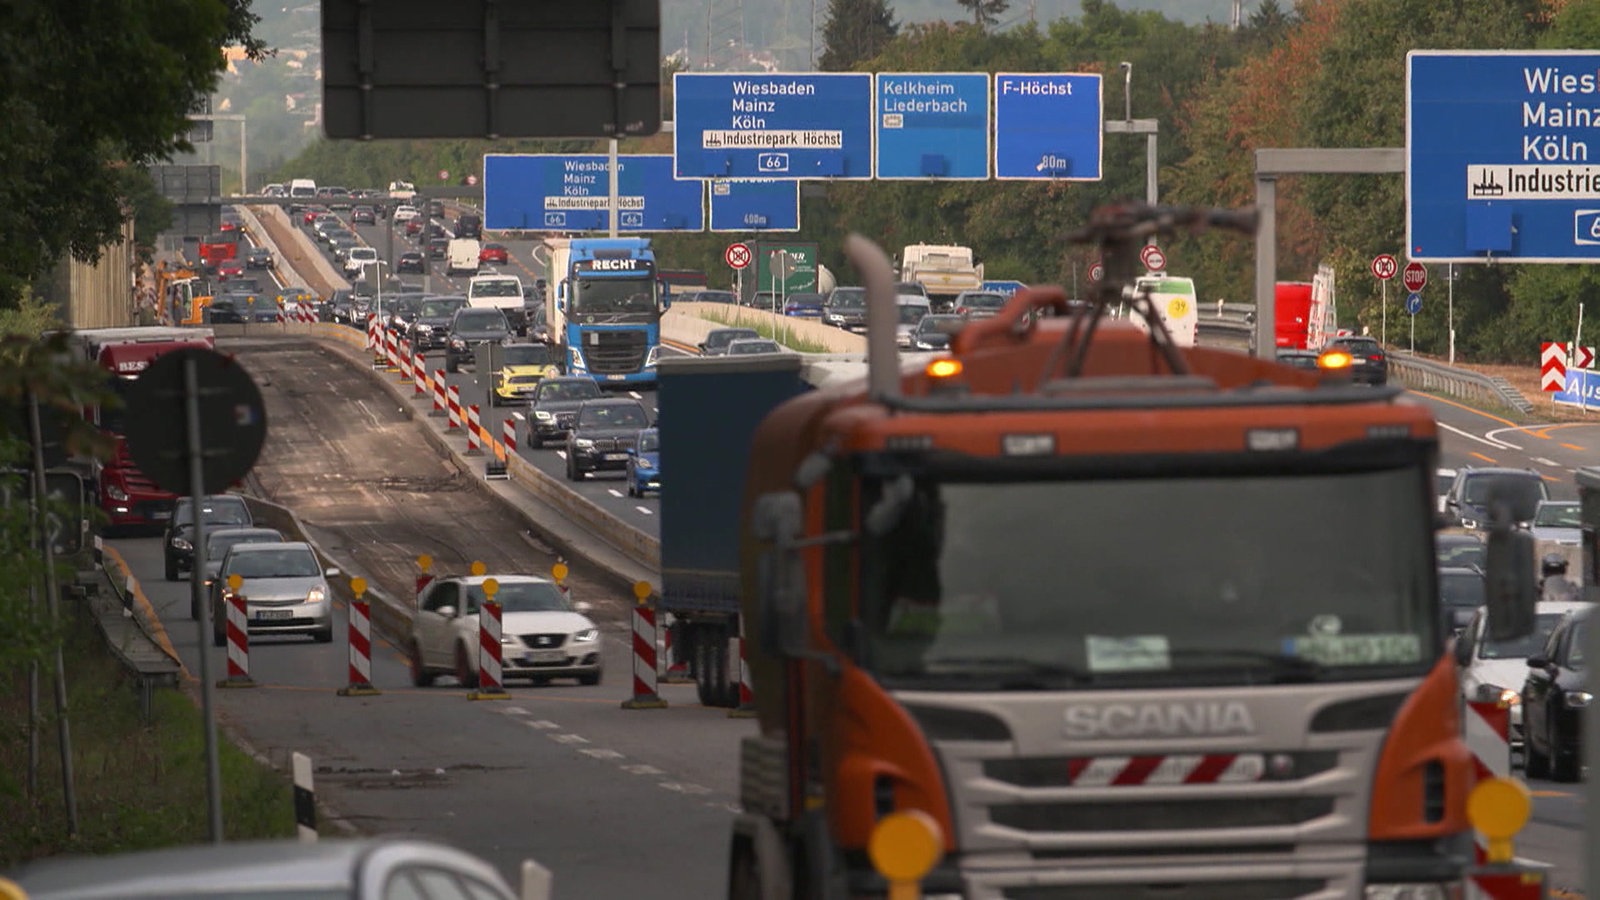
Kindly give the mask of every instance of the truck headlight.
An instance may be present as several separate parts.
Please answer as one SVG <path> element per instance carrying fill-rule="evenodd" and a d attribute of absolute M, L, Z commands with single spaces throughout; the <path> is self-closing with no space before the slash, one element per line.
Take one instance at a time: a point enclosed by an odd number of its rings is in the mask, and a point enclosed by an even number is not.
<path fill-rule="evenodd" d="M 570 362 L 569 368 L 573 372 L 585 372 L 587 368 L 584 358 L 580 350 L 576 348 L 569 348 Z"/>
<path fill-rule="evenodd" d="M 645 368 L 654 368 L 657 364 L 660 351 L 660 345 L 652 345 L 647 354 L 644 365 Z"/>
<path fill-rule="evenodd" d="M 572 640 L 576 643 L 583 643 L 596 641 L 599 635 L 598 629 L 593 627 L 573 633 Z"/>

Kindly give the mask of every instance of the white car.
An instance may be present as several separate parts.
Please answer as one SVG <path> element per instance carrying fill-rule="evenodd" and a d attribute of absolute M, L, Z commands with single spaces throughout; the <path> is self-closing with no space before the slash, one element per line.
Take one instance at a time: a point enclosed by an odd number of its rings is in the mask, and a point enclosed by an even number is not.
<path fill-rule="evenodd" d="M 1536 604 L 1536 623 L 1533 632 L 1526 637 L 1510 641 L 1492 641 L 1486 634 L 1486 610 L 1481 608 L 1456 640 L 1455 651 L 1464 699 L 1486 702 L 1498 701 L 1510 705 L 1511 742 L 1514 747 L 1522 744 L 1521 689 L 1528 671 L 1527 660 L 1529 656 L 1539 653 L 1551 633 L 1566 613 L 1590 605 L 1582 602 L 1543 601 Z"/>
<path fill-rule="evenodd" d="M 584 614 L 591 606 L 583 601 L 573 603 L 551 579 L 526 575 L 451 576 L 433 581 L 419 595 L 407 653 L 415 686 L 429 687 L 440 674 L 452 675 L 465 687 L 477 686 L 480 609 L 485 598 L 482 585 L 491 576 L 498 582 L 496 600 L 502 605 L 502 680 L 527 679 L 538 685 L 556 677 L 575 678 L 583 685 L 599 685 L 603 675 L 602 640 L 598 626 Z"/>
<path fill-rule="evenodd" d="M 403 204 L 396 207 L 393 214 L 393 221 L 397 223 L 402 223 L 418 217 L 421 213 L 413 206 Z"/>
<path fill-rule="evenodd" d="M 343 267 L 344 273 L 348 276 L 356 276 L 362 274 L 367 265 L 375 264 L 380 260 L 376 248 L 361 246 L 350 247 L 345 257 Z"/>
<path fill-rule="evenodd" d="M 1438 468 L 1436 474 L 1437 511 L 1441 513 L 1446 512 L 1446 500 L 1459 471 L 1452 468 Z"/>
<path fill-rule="evenodd" d="M 1576 501 L 1559 501 L 1547 500 L 1539 503 L 1530 526 L 1531 533 L 1536 542 L 1578 547 L 1582 536 L 1582 525 L 1580 504 Z"/>

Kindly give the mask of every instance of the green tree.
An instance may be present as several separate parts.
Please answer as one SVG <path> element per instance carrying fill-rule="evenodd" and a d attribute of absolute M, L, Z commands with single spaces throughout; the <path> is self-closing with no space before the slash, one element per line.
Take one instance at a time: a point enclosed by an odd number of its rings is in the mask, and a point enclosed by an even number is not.
<path fill-rule="evenodd" d="M 119 171 L 122 163 L 140 167 L 187 148 L 182 136 L 196 99 L 212 91 L 225 64 L 218 47 L 244 42 L 257 55 L 262 49 L 249 35 L 255 19 L 248 0 L 84 0 L 71 4 L 40 0 L 20 0 L 0 5 L 0 119 L 8 123 L 0 166 L 0 269 L 0 307 L 16 306 L 27 282 L 68 251 L 87 261 L 117 235 L 123 216 Z"/>
<path fill-rule="evenodd" d="M 967 10 L 971 16 L 974 24 L 980 28 L 985 28 L 998 22 L 1000 16 L 1009 6 L 1009 0 L 957 0 L 958 4 Z"/>
<path fill-rule="evenodd" d="M 894 39 L 899 29 L 886 0 L 829 0 L 823 31 L 824 50 L 817 65 L 822 71 L 847 71 L 856 67 L 861 61 L 875 57 Z"/>

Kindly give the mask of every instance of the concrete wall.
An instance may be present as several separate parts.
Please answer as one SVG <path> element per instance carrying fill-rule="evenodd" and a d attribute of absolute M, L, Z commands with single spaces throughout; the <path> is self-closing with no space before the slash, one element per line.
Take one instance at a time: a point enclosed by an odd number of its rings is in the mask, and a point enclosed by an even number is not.
<path fill-rule="evenodd" d="M 818 320 L 776 315 L 767 311 L 716 303 L 681 302 L 673 304 L 663 318 L 663 335 L 670 340 L 692 346 L 702 341 L 709 331 L 724 327 L 777 328 L 782 343 L 784 336 L 790 335 L 825 348 L 827 353 L 846 354 L 860 354 L 866 351 L 866 337 L 825 324 Z"/>
<path fill-rule="evenodd" d="M 68 256 L 57 265 L 48 281 L 38 286 L 40 294 L 60 307 L 62 319 L 73 328 L 119 327 L 137 324 L 134 299 L 134 279 L 137 268 L 133 222 L 127 219 L 123 224 L 119 241 L 102 247 L 100 258 L 94 263 L 85 263 Z"/>

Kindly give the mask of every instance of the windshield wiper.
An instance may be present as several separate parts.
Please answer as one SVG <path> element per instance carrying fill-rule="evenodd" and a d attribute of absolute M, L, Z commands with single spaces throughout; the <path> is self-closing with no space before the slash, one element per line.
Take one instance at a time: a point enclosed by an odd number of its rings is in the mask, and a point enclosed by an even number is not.
<path fill-rule="evenodd" d="M 1080 684 L 1094 681 L 1091 674 L 1075 667 L 1057 663 L 1011 657 L 942 657 L 926 661 L 924 673 L 928 675 L 964 675 L 1001 677 L 998 688 L 1004 690 L 1048 689 L 1059 686 L 1057 682 L 1064 680 Z"/>
<path fill-rule="evenodd" d="M 1267 663 L 1273 668 L 1273 682 L 1309 682 L 1321 680 L 1328 674 L 1328 667 L 1310 658 L 1289 654 L 1240 648 L 1211 649 L 1205 648 L 1173 648 L 1168 651 L 1172 658 L 1202 659 L 1233 658 Z"/>

